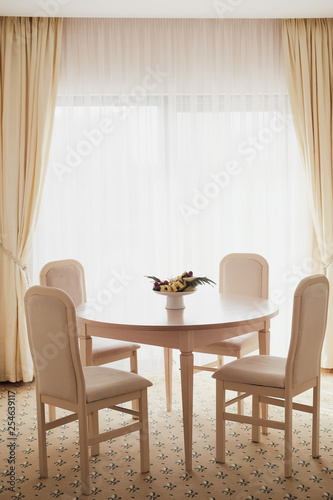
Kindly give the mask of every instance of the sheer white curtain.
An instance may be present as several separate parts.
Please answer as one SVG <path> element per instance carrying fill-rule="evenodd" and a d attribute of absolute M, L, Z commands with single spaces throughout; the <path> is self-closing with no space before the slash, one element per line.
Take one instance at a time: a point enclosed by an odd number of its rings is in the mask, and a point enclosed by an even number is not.
<path fill-rule="evenodd" d="M 299 157 L 289 106 L 282 56 L 280 21 L 273 20 L 219 20 L 69 19 L 64 21 L 63 51 L 52 148 L 34 250 L 35 281 L 42 264 L 53 259 L 77 258 L 86 268 L 88 294 L 98 309 L 109 303 L 116 305 L 119 295 L 130 289 L 151 288 L 145 274 L 167 277 L 188 270 L 217 280 L 219 261 L 229 252 L 253 252 L 262 254 L 269 261 L 271 298 L 280 305 L 280 314 L 272 323 L 272 353 L 284 356 L 289 343 L 292 295 L 297 282 L 311 271 L 311 238 L 312 232 Z M 140 351 L 141 361 L 147 369 L 160 369 L 162 357 L 161 349 L 144 347 Z"/>

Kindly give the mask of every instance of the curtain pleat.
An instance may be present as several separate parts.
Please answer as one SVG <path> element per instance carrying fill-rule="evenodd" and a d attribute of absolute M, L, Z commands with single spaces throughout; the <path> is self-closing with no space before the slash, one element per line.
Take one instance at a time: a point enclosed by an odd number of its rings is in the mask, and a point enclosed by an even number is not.
<path fill-rule="evenodd" d="M 318 252 L 314 260 L 318 269 L 326 274 L 333 288 L 333 106 L 333 19 L 293 19 L 283 21 L 283 40 L 286 70 L 290 99 L 294 122 L 306 175 L 312 217 L 316 235 Z M 322 358 L 322 363 L 325 368 L 333 368 L 333 293 L 330 293 L 328 324 Z"/>
<path fill-rule="evenodd" d="M 1 177 L 0 226 L 1 235 L 0 248 L 0 381 L 32 381 L 33 374 L 32 363 L 28 343 L 24 310 L 24 295 L 29 283 L 29 273 L 27 265 L 31 252 L 33 235 L 37 218 L 45 175 L 51 136 L 56 96 L 57 79 L 59 67 L 62 31 L 62 19 L 42 18 L 17 18 L 1 17 L 0 22 L 0 101 L 1 105 L 0 124 L 0 173 Z"/>

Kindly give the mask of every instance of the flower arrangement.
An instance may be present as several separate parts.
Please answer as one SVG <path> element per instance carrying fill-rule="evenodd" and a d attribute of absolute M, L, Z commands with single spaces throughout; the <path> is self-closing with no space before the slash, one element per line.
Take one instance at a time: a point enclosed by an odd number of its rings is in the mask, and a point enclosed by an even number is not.
<path fill-rule="evenodd" d="M 162 280 L 154 276 L 145 276 L 153 281 L 153 290 L 157 292 L 187 292 L 195 290 L 198 285 L 208 284 L 212 286 L 217 284 L 215 282 L 206 277 L 199 277 L 193 276 L 193 271 L 184 272 L 179 276 L 172 278 L 168 280 Z"/>

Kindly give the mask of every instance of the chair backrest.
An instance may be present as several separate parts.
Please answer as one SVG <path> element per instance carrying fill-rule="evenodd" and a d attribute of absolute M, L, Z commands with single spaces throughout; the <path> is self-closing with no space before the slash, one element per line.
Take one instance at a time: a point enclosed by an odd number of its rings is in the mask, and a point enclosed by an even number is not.
<path fill-rule="evenodd" d="M 291 385 L 294 387 L 306 382 L 320 375 L 320 365 L 321 353 L 326 329 L 329 293 L 329 283 L 326 277 L 320 274 L 308 277 L 302 280 L 297 287 L 294 296 L 292 327 L 291 338 L 287 360 L 286 371 L 286 379 L 291 381 Z"/>
<path fill-rule="evenodd" d="M 234 253 L 226 256 L 220 261 L 219 290 L 220 292 L 237 294 L 258 297 L 268 299 L 268 283 L 269 267 L 267 261 L 261 256 L 256 254 L 240 253 Z"/>
<path fill-rule="evenodd" d="M 74 302 L 76 306 L 86 302 L 86 294 L 85 281 L 84 268 L 78 261 L 70 259 L 65 260 L 61 260 L 50 262 L 44 265 L 40 272 L 40 284 L 44 286 L 56 287 L 67 292 Z"/>
<path fill-rule="evenodd" d="M 28 337 L 33 360 L 38 391 L 41 394 L 76 403 L 85 390 L 82 366 L 80 360 L 77 331 L 75 305 L 67 293 L 56 288 L 40 286 L 33 286 L 25 293 L 25 307 Z"/>

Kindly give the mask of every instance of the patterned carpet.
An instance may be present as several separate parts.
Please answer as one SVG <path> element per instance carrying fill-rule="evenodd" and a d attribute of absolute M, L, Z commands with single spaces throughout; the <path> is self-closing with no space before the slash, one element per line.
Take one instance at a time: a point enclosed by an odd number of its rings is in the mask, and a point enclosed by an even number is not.
<path fill-rule="evenodd" d="M 207 372 L 195 375 L 193 467 L 193 471 L 186 473 L 184 468 L 183 451 L 182 421 L 179 372 L 174 377 L 173 402 L 173 413 L 165 413 L 164 382 L 162 375 L 143 374 L 155 384 L 149 389 L 150 439 L 151 471 L 147 474 L 140 474 L 138 433 L 133 433 L 124 437 L 101 444 L 101 454 L 90 461 L 93 492 L 88 498 L 100 500 L 105 499 L 119 500 L 136 499 L 198 499 L 216 500 L 230 497 L 237 500 L 272 499 L 333 499 L 333 374 L 324 373 L 322 379 L 321 433 L 320 444 L 321 456 L 318 460 L 311 459 L 311 415 L 294 412 L 293 432 L 293 477 L 286 480 L 283 475 L 283 431 L 273 430 L 257 444 L 251 442 L 250 426 L 231 422 L 227 429 L 227 463 L 223 465 L 215 463 L 215 383 Z M 48 432 L 48 457 L 49 477 L 41 481 L 38 476 L 38 462 L 34 383 L 21 384 L 0 384 L 1 425 L 0 444 L 0 500 L 7 499 L 59 498 L 63 500 L 80 498 L 78 438 L 77 426 L 75 422 Z M 130 416 L 104 409 L 101 413 L 101 430 L 111 429 L 113 425 L 126 423 Z M 281 408 L 270 411 L 270 417 L 281 418 L 282 412 Z M 308 403 L 312 396 L 309 391 L 297 400 Z M 9 433 L 15 422 L 17 438 L 14 442 Z M 12 492 L 7 489 L 15 478 Z"/>

